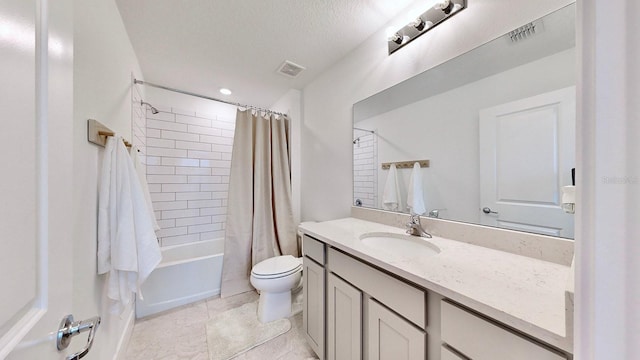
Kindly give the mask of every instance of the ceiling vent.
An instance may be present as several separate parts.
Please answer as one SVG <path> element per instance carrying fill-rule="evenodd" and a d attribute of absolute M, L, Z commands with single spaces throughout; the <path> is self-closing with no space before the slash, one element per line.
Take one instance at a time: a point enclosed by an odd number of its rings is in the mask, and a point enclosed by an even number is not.
<path fill-rule="evenodd" d="M 287 60 L 288 61 L 284 61 L 277 71 L 280 74 L 288 77 L 293 78 L 297 77 L 305 68 L 304 67 Z"/>

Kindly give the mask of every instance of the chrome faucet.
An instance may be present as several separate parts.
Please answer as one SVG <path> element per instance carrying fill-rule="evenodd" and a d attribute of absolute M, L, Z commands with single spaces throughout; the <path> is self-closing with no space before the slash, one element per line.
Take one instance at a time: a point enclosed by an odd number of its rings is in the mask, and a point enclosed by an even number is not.
<path fill-rule="evenodd" d="M 417 236 L 429 238 L 433 238 L 431 237 L 433 236 L 426 231 L 422 227 L 420 223 L 420 215 L 415 214 L 411 214 L 409 223 L 407 223 L 407 229 L 406 233 L 413 236 Z"/>

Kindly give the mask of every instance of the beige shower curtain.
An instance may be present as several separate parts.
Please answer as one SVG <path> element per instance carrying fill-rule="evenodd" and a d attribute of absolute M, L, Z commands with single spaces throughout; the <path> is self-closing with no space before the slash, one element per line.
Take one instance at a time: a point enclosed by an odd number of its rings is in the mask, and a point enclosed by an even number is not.
<path fill-rule="evenodd" d="M 288 129 L 290 120 L 286 117 L 277 118 L 273 115 L 267 117 L 253 114 L 251 110 L 238 111 L 237 115 L 232 157 L 227 214 L 221 295 L 225 297 L 252 290 L 249 279 L 252 266 L 265 259 L 280 255 L 288 255 L 299 256 L 299 252 L 292 210 L 291 195 L 291 180 Z"/>

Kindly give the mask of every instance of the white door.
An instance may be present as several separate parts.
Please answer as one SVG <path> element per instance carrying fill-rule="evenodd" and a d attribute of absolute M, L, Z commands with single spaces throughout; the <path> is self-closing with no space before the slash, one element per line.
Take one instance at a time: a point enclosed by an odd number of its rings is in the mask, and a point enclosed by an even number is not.
<path fill-rule="evenodd" d="M 0 113 L 2 128 L 0 132 L 1 175 L 0 180 L 0 286 L 2 294 L 0 302 L 0 359 L 62 359 L 66 353 L 57 351 L 55 339 L 56 331 L 63 316 L 71 313 L 72 249 L 71 189 L 72 163 L 72 101 L 73 93 L 72 2 L 68 0 L 1 0 L 0 5 Z M 76 339 L 70 349 L 78 350 L 85 345 Z"/>
<path fill-rule="evenodd" d="M 566 213 L 561 208 L 561 187 L 572 184 L 571 168 L 575 167 L 575 87 L 571 87 L 481 110 L 479 115 L 480 171 L 480 218 L 482 224 L 536 233 L 573 238 L 574 228 L 574 216 Z"/>

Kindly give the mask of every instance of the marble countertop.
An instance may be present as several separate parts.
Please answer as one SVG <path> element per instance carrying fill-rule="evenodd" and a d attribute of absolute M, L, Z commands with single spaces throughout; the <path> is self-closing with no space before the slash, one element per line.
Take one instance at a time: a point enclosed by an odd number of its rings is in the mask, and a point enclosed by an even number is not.
<path fill-rule="evenodd" d="M 428 289 L 442 295 L 520 331 L 565 351 L 572 353 L 572 342 L 567 335 L 566 323 L 565 294 L 567 280 L 571 275 L 571 267 L 435 236 L 431 239 L 422 238 L 441 249 L 438 255 L 422 258 L 415 256 L 399 256 L 390 249 L 382 251 L 363 244 L 360 239 L 363 234 L 378 232 L 405 234 L 403 229 L 354 218 L 336 220 L 316 223 L 309 222 L 300 224 L 301 231 L 315 238 Z"/>

